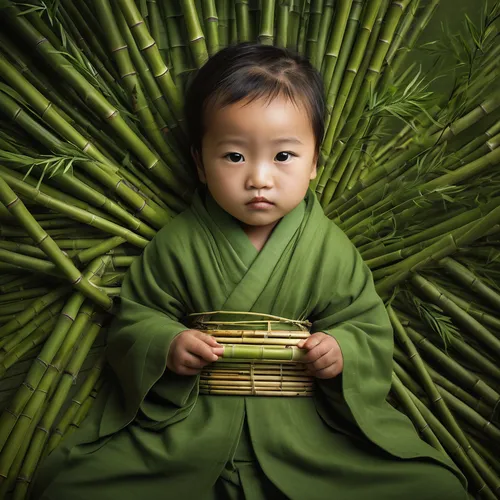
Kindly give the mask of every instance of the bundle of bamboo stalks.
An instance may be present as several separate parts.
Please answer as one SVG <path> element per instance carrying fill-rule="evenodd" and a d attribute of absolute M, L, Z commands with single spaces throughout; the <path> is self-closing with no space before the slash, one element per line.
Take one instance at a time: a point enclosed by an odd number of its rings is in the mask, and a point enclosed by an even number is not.
<path fill-rule="evenodd" d="M 311 322 L 294 320 L 258 313 L 246 313 L 246 315 L 255 318 L 249 321 L 228 321 L 208 319 L 215 315 L 240 315 L 245 313 L 230 311 L 213 311 L 215 312 L 193 313 L 188 316 L 196 318 L 193 327 L 216 338 L 217 342 L 223 346 L 224 351 L 217 361 L 207 365 L 200 375 L 199 389 L 201 394 L 265 396 L 312 396 L 314 392 L 314 378 L 306 372 L 303 360 L 305 352 L 297 346 L 301 339 L 309 338 Z M 276 327 L 277 324 L 297 328 L 293 330 L 284 330 Z"/>
<path fill-rule="evenodd" d="M 435 95 L 408 56 L 439 4 L 439 0 L 98 0 L 23 0 L 0 0 L 0 410 L 0 498 L 25 499 L 39 460 L 82 423 L 100 386 L 105 326 L 125 273 L 159 228 L 188 205 L 195 185 L 195 171 L 189 158 L 181 105 L 189 75 L 222 47 L 245 39 L 288 47 L 306 54 L 323 76 L 327 97 L 328 119 L 317 178 L 311 183 L 327 215 L 347 233 L 373 271 L 378 291 L 385 300 L 395 333 L 393 388 L 389 401 L 409 416 L 425 441 L 449 454 L 469 480 L 471 494 L 478 498 L 500 498 L 500 367 L 500 231 L 500 153 L 499 2 L 486 3 L 479 26 L 466 19 L 464 32 L 427 46 L 443 63 L 443 75 L 453 66 L 454 89 L 446 96 Z M 234 363 L 232 377 L 262 381 L 277 367 L 272 364 L 253 376 Z M 405 124 L 396 131 L 394 121 Z"/>

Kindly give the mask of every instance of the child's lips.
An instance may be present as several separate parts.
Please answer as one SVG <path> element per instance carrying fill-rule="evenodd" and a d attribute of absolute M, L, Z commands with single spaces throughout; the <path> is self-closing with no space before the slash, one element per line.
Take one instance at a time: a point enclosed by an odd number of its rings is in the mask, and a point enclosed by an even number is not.
<path fill-rule="evenodd" d="M 253 203 L 264 202 L 272 204 L 272 202 L 266 198 L 264 197 L 258 196 L 260 197 L 255 197 L 251 199 L 248 203 L 248 204 Z"/>
<path fill-rule="evenodd" d="M 262 210 L 273 208 L 274 204 L 270 202 L 266 202 L 261 201 L 257 202 L 251 202 L 246 205 L 251 209 Z"/>
<path fill-rule="evenodd" d="M 271 207 L 275 204 L 266 198 L 261 196 L 259 196 L 251 199 L 247 204 L 248 208 L 259 210 L 263 210 L 271 208 Z"/>

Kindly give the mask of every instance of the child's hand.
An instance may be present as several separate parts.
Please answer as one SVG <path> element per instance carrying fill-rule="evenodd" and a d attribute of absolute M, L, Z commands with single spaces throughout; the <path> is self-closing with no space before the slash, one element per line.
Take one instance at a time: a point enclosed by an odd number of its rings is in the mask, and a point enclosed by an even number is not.
<path fill-rule="evenodd" d="M 334 378 L 342 372 L 343 368 L 343 358 L 339 344 L 334 337 L 322 332 L 316 332 L 306 339 L 301 340 L 296 347 L 309 350 L 302 362 L 306 363 L 306 369 L 309 374 L 321 379 L 325 379 Z"/>
<path fill-rule="evenodd" d="M 223 346 L 217 342 L 215 338 L 197 330 L 185 330 L 175 337 L 171 344 L 167 358 L 167 368 L 172 371 L 180 375 L 196 375 L 200 373 L 203 367 L 217 360 L 219 356 L 223 354 Z"/>

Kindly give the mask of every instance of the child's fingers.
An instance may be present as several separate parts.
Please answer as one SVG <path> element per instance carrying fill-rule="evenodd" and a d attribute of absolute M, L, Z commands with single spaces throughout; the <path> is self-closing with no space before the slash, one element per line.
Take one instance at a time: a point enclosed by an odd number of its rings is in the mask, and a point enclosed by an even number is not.
<path fill-rule="evenodd" d="M 324 369 L 332 365 L 336 361 L 333 350 L 331 349 L 313 361 L 307 364 L 309 367 L 317 371 Z"/>
<path fill-rule="evenodd" d="M 340 362 L 334 362 L 334 363 L 320 370 L 312 370 L 312 374 L 317 378 L 322 379 L 328 379 L 333 378 L 339 375 L 342 371 Z"/>
<path fill-rule="evenodd" d="M 316 332 L 306 339 L 302 339 L 297 345 L 297 347 L 305 349 L 310 350 L 315 347 L 327 337 L 326 333 L 320 332 Z"/>
<path fill-rule="evenodd" d="M 204 334 L 202 334 L 199 338 L 212 347 L 218 347 L 216 348 L 222 347 L 222 344 L 219 344 L 216 339 L 216 338 L 210 335 Z"/>
<path fill-rule="evenodd" d="M 307 353 L 302 360 L 305 363 L 314 363 L 320 358 L 325 355 L 332 350 L 332 345 L 326 342 L 319 342 L 310 349 Z"/>
<path fill-rule="evenodd" d="M 208 362 L 198 356 L 190 353 L 185 353 L 180 362 L 182 367 L 190 369 L 199 370 L 206 366 Z"/>
<path fill-rule="evenodd" d="M 213 362 L 217 360 L 218 356 L 215 351 L 221 350 L 220 354 L 222 355 L 223 348 L 210 347 L 207 343 L 200 339 L 196 339 L 188 348 L 188 352 L 197 356 L 201 358 L 207 362 Z"/>
<path fill-rule="evenodd" d="M 203 334 L 204 335 L 200 338 L 205 342 L 212 348 L 212 352 L 218 356 L 222 356 L 224 352 L 224 346 L 221 344 L 217 342 L 216 338 L 209 335 Z"/>

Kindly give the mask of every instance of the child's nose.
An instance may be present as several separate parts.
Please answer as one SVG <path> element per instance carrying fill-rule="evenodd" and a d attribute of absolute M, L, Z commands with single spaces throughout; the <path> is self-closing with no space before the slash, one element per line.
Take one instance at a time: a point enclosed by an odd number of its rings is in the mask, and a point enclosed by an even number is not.
<path fill-rule="evenodd" d="M 252 187 L 258 189 L 266 188 L 271 186 L 273 181 L 272 178 L 271 168 L 265 164 L 261 164 L 254 167 L 250 170 L 249 178 L 248 179 L 249 187 Z"/>

